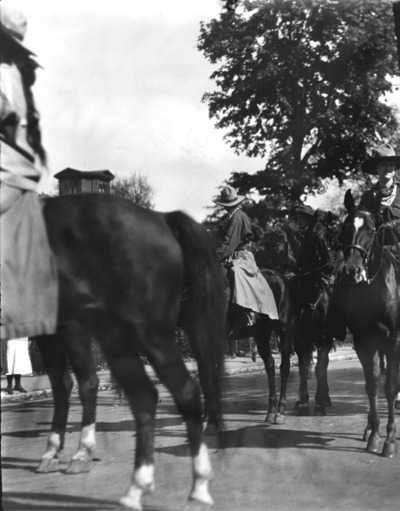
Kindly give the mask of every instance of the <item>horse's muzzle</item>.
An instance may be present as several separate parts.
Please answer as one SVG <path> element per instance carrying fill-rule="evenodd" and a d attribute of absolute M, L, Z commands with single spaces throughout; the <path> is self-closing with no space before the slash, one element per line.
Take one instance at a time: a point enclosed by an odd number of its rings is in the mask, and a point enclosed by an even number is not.
<path fill-rule="evenodd" d="M 367 276 L 365 268 L 363 266 L 355 265 L 350 265 L 345 262 L 337 276 L 337 282 L 344 282 L 348 284 L 357 284 L 361 282 L 367 282 Z"/>

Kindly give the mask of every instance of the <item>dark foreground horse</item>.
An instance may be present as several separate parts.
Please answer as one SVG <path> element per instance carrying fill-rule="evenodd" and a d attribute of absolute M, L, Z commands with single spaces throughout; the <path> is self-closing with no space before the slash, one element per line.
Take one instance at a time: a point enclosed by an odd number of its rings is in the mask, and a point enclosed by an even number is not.
<path fill-rule="evenodd" d="M 135 419 L 137 437 L 133 479 L 128 493 L 120 502 L 129 509 L 140 510 L 142 496 L 154 488 L 154 434 L 157 390 L 146 374 L 139 353 L 144 354 L 172 395 L 178 409 L 186 422 L 191 456 L 193 460 L 193 487 L 188 500 L 205 506 L 213 503 L 207 486 L 212 472 L 202 430 L 202 411 L 199 388 L 186 369 L 175 341 L 175 328 L 178 322 L 186 330 L 198 361 L 202 387 L 213 416 L 218 417 L 220 392 L 219 375 L 223 360 L 223 343 L 225 331 L 223 322 L 224 306 L 220 273 L 208 236 L 202 227 L 181 212 L 161 214 L 140 208 L 128 201 L 107 195 L 94 194 L 66 196 L 47 199 L 43 210 L 51 247 L 57 260 L 59 281 L 59 327 L 56 335 L 39 337 L 37 341 L 52 385 L 55 407 L 47 448 L 38 470 L 44 472 L 57 469 L 59 451 L 63 448 L 72 383 L 67 364 L 67 357 L 76 375 L 83 407 L 82 432 L 79 448 L 70 465 L 68 472 L 87 471 L 95 441 L 95 416 L 98 379 L 90 362 L 90 346 L 77 340 L 70 332 L 70 321 L 77 321 L 90 328 L 103 351 L 112 374 L 125 394 Z"/>
<path fill-rule="evenodd" d="M 329 353 L 333 344 L 333 332 L 325 328 L 331 293 L 331 287 L 330 278 L 334 268 L 334 263 L 331 251 L 329 247 L 329 215 L 317 210 L 312 221 L 306 232 L 300 248 L 297 264 L 297 274 L 292 281 L 297 290 L 302 302 L 302 308 L 299 331 L 295 341 L 295 350 L 298 356 L 299 364 L 300 384 L 298 398 L 296 405 L 300 415 L 309 415 L 309 395 L 307 382 L 314 349 L 317 349 L 317 362 L 315 370 L 317 381 L 317 388 L 315 398 L 315 415 L 326 415 L 326 407 L 331 406 L 327 374 L 329 359 Z"/>
<path fill-rule="evenodd" d="M 382 443 L 379 431 L 378 405 L 377 400 L 380 375 L 377 353 L 378 348 L 384 348 L 387 359 L 387 373 L 385 385 L 385 393 L 388 405 L 388 415 L 387 434 L 382 453 L 385 457 L 394 457 L 397 453 L 395 415 L 395 400 L 399 387 L 400 333 L 400 264 L 392 254 L 381 245 L 384 234 L 391 230 L 390 224 L 377 221 L 375 211 L 359 210 L 355 206 L 351 191 L 347 190 L 345 204 L 348 214 L 342 229 L 342 239 L 344 250 L 344 262 L 335 284 L 331 310 L 332 320 L 347 326 L 353 335 L 354 346 L 364 371 L 366 386 L 370 407 L 367 427 L 364 433 L 364 440 L 368 441 L 367 450 L 371 452 L 381 452 Z"/>
<path fill-rule="evenodd" d="M 231 338 L 238 339 L 253 337 L 257 345 L 258 352 L 264 363 L 268 377 L 269 389 L 268 412 L 265 420 L 277 424 L 285 423 L 286 393 L 287 385 L 290 369 L 290 358 L 293 348 L 293 344 L 298 325 L 300 309 L 298 297 L 295 289 L 288 279 L 278 272 L 271 270 L 262 270 L 262 274 L 270 286 L 272 290 L 278 310 L 279 320 L 271 320 L 267 315 L 260 315 L 256 322 L 251 326 L 247 326 L 247 317 L 243 308 L 233 304 L 229 305 L 227 316 L 227 328 Z M 277 396 L 275 380 L 275 363 L 271 352 L 270 339 L 273 330 L 280 336 L 281 360 L 280 372 L 281 378 L 281 386 L 279 400 Z M 226 278 L 226 297 L 230 294 L 229 282 Z"/>

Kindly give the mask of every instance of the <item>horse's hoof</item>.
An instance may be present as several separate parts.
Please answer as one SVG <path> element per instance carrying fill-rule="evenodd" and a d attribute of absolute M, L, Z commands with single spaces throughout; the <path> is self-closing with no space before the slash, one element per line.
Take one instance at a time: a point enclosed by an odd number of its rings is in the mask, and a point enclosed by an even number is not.
<path fill-rule="evenodd" d="M 265 422 L 270 423 L 274 423 L 276 418 L 276 412 L 268 412 L 265 419 Z"/>
<path fill-rule="evenodd" d="M 380 369 L 380 375 L 384 376 L 385 374 L 386 376 L 386 370 L 387 369 L 384 368 Z"/>
<path fill-rule="evenodd" d="M 300 405 L 300 400 L 296 400 L 294 407 L 294 409 L 295 411 L 299 409 Z"/>
<path fill-rule="evenodd" d="M 210 423 L 208 422 L 204 430 L 204 435 L 207 436 L 213 436 L 217 435 L 219 431 L 219 427 L 217 423 Z"/>
<path fill-rule="evenodd" d="M 300 404 L 298 409 L 299 415 L 300 416 L 310 416 L 310 411 L 309 404 Z"/>
<path fill-rule="evenodd" d="M 396 409 L 400 410 L 400 400 L 396 400 L 395 403 L 395 409 Z"/>
<path fill-rule="evenodd" d="M 314 416 L 326 416 L 326 411 L 324 406 L 320 405 L 315 405 L 314 414 Z"/>
<path fill-rule="evenodd" d="M 285 424 L 286 420 L 286 416 L 283 414 L 277 413 L 276 416 L 274 423 L 274 424 L 281 425 Z"/>
<path fill-rule="evenodd" d="M 363 436 L 362 441 L 367 442 L 368 442 L 371 432 L 371 429 L 367 429 L 369 428 L 365 429 Z"/>
<path fill-rule="evenodd" d="M 39 467 L 36 469 L 36 473 L 46 473 L 58 471 L 59 467 L 59 458 L 55 458 L 47 459 L 46 458 L 41 460 Z"/>
<path fill-rule="evenodd" d="M 90 470 L 90 465 L 91 459 L 83 459 L 85 460 L 79 459 L 72 459 L 65 473 L 68 474 L 77 474 L 87 472 L 91 471 Z"/>
<path fill-rule="evenodd" d="M 382 449 L 382 441 L 380 437 L 370 435 L 367 445 L 366 450 L 371 453 L 380 453 Z"/>
<path fill-rule="evenodd" d="M 397 456 L 398 450 L 397 444 L 395 441 L 391 442 L 389 442 L 385 441 L 383 446 L 382 455 L 383 457 L 392 458 L 396 456 Z"/>
<path fill-rule="evenodd" d="M 189 500 L 186 504 L 184 510 L 185 511 L 208 511 L 212 508 L 210 504 L 200 502 L 196 500 Z"/>

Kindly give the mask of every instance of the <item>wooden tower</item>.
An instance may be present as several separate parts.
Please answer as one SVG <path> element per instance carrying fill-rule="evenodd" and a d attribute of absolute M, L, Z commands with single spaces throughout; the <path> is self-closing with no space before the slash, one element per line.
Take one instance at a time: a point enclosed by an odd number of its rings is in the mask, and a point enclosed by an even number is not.
<path fill-rule="evenodd" d="M 108 170 L 83 171 L 70 168 L 66 168 L 55 175 L 54 177 L 59 180 L 59 195 L 83 193 L 110 193 L 110 182 L 116 177 Z"/>

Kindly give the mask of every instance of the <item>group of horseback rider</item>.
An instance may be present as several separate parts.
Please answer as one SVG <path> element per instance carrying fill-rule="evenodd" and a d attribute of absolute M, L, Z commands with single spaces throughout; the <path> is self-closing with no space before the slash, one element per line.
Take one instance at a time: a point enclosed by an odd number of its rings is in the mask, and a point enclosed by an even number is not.
<path fill-rule="evenodd" d="M 251 251 L 251 244 L 253 237 L 250 218 L 242 211 L 241 206 L 245 197 L 237 194 L 236 190 L 228 184 L 221 192 L 220 196 L 213 202 L 224 207 L 227 212 L 218 226 L 221 244 L 217 251 L 218 258 L 232 279 L 232 302 L 246 309 L 248 320 L 248 326 L 253 325 L 259 314 L 267 314 L 272 319 L 276 319 L 277 309 L 271 290 L 267 282 L 261 275 Z M 392 146 L 386 143 L 376 148 L 372 156 L 361 164 L 361 170 L 369 174 L 378 176 L 378 181 L 374 186 L 363 194 L 359 206 L 368 210 L 375 210 L 380 213 L 385 220 L 391 222 L 395 239 L 384 240 L 384 244 L 391 248 L 395 245 L 397 249 L 394 255 L 399 256 L 397 234 L 400 240 L 400 181 L 395 172 L 400 170 L 400 156 L 397 156 Z M 289 279 L 297 272 L 301 271 L 298 267 L 298 258 L 300 249 L 305 233 L 313 221 L 314 211 L 310 206 L 300 205 L 293 208 L 290 213 L 290 219 L 297 225 L 297 229 L 289 236 L 287 244 L 287 264 L 286 275 Z"/>
<path fill-rule="evenodd" d="M 1 284 L 2 298 L 1 321 L 1 338 L 6 339 L 54 333 L 56 327 L 57 307 L 57 280 L 55 264 L 51 252 L 36 190 L 46 162 L 46 155 L 42 145 L 38 113 L 36 109 L 31 88 L 35 80 L 35 72 L 38 66 L 34 53 L 25 46 L 23 42 L 27 26 L 26 18 L 18 11 L 1 5 L 1 91 L 0 95 L 1 187 Z M 233 302 L 245 309 L 248 317 L 248 324 L 253 325 L 259 314 L 267 315 L 272 319 L 278 319 L 278 310 L 271 290 L 256 264 L 251 248 L 253 237 L 250 219 L 241 207 L 245 197 L 237 194 L 236 190 L 228 184 L 214 202 L 224 208 L 227 213 L 218 226 L 221 242 L 216 255 L 232 280 Z M 400 222 L 400 183 L 396 177 L 396 170 L 400 170 L 400 159 L 389 144 L 384 144 L 377 148 L 374 155 L 362 163 L 361 169 L 368 174 L 378 174 L 378 183 L 363 195 L 360 204 L 369 207 L 376 202 L 382 210 L 387 210 L 394 223 Z M 312 207 L 302 205 L 292 210 L 292 217 L 298 224 L 298 231 L 289 246 L 289 269 L 295 269 L 298 248 L 305 230 L 313 217 Z"/>

